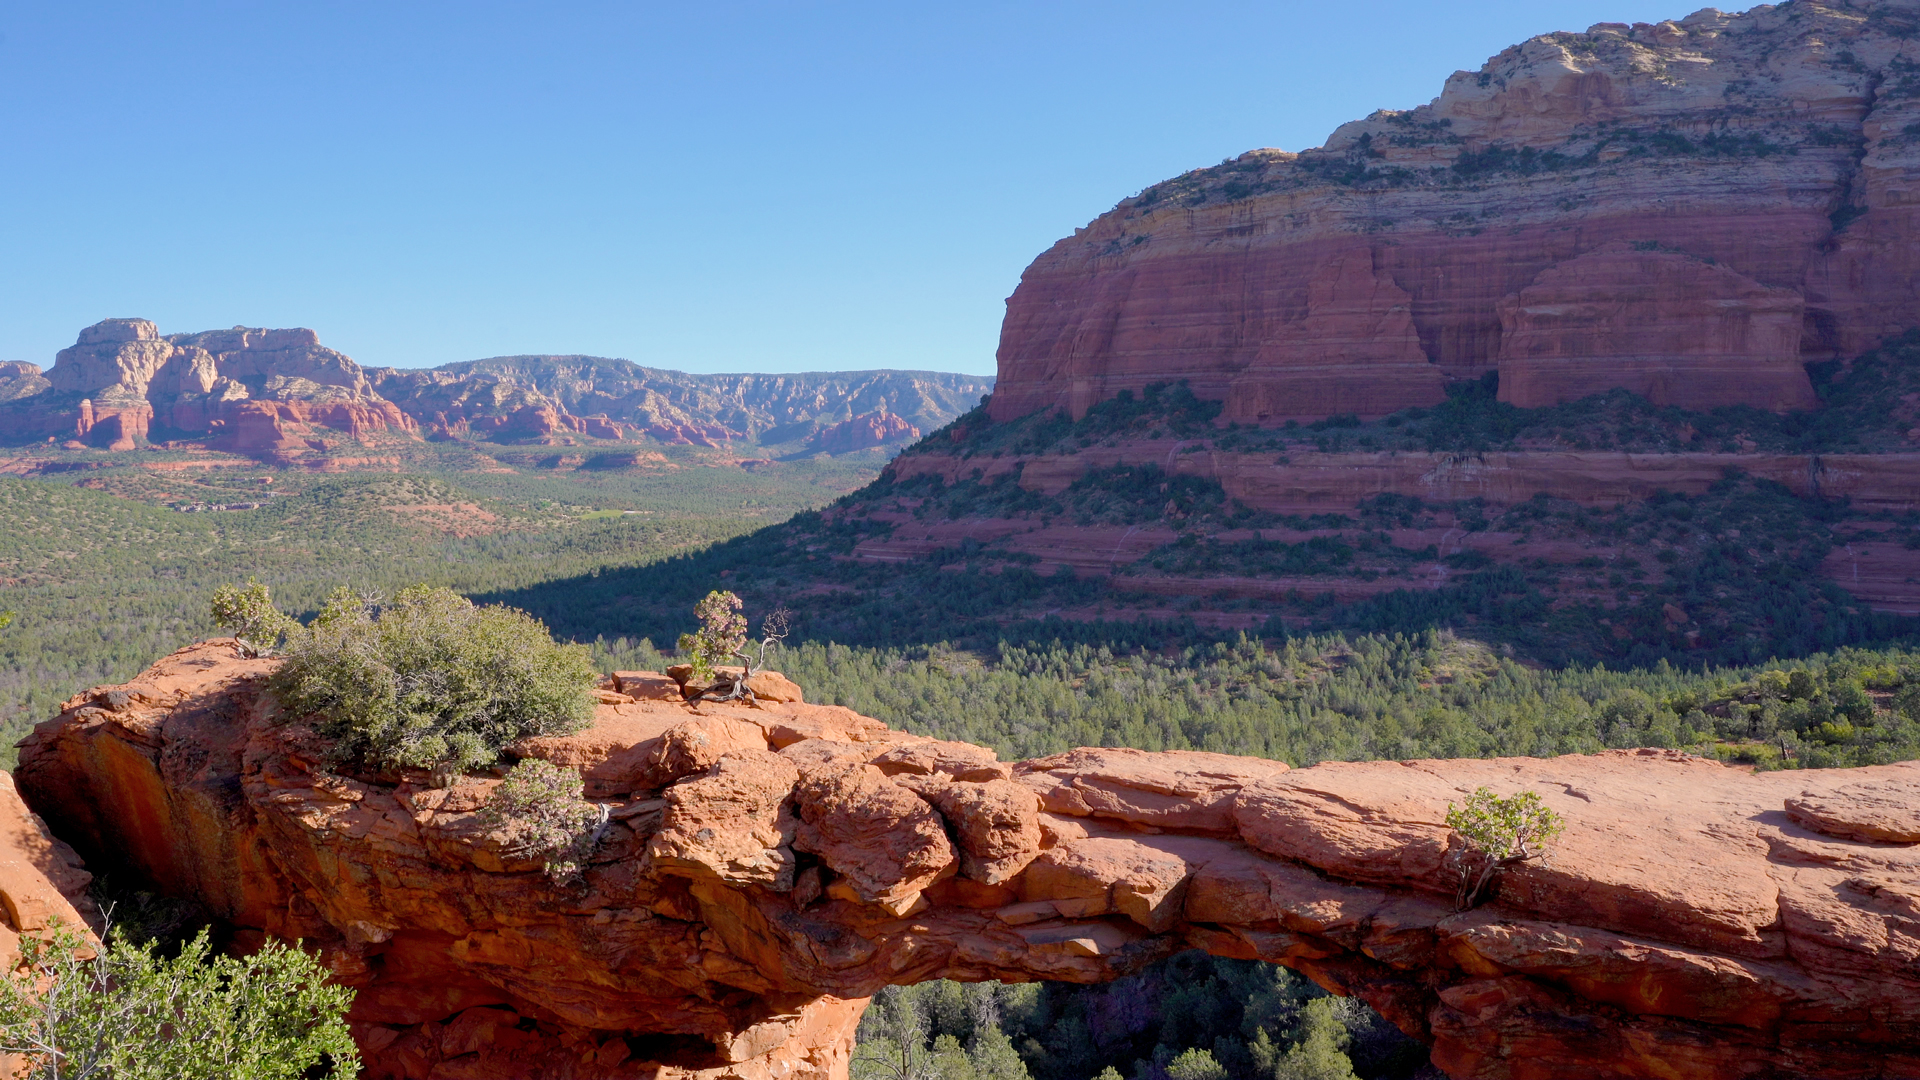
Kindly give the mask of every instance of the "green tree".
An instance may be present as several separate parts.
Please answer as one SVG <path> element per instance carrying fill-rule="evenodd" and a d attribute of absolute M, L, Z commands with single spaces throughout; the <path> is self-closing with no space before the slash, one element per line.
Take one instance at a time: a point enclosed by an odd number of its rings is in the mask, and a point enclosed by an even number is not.
<path fill-rule="evenodd" d="M 1449 803 L 1446 823 L 1464 842 L 1448 854 L 1459 876 L 1456 897 L 1457 910 L 1471 909 L 1495 873 L 1508 866 L 1543 857 L 1547 844 L 1564 830 L 1564 818 L 1544 805 L 1538 794 L 1529 790 L 1506 798 L 1497 795 L 1483 785 L 1459 806 Z"/>
<path fill-rule="evenodd" d="M 933 1075 L 926 1020 L 913 997 L 904 988 L 887 987 L 874 996 L 859 1026 L 858 1042 L 849 1067 L 852 1080 L 931 1080 Z"/>
<path fill-rule="evenodd" d="M 299 623 L 274 607 L 269 586 L 250 577 L 244 588 L 229 583 L 219 586 L 211 596 L 210 613 L 216 625 L 231 632 L 241 655 L 247 659 L 270 655 L 281 639 L 299 630 Z"/>
<path fill-rule="evenodd" d="M 480 811 L 483 821 L 508 833 L 508 854 L 515 858 L 542 859 L 544 872 L 557 884 L 571 884 L 581 878 L 585 861 L 604 834 L 609 815 L 607 806 L 591 803 L 583 797 L 584 783 L 578 772 L 535 757 L 517 763 L 493 791 Z"/>
<path fill-rule="evenodd" d="M 1340 1018 L 1337 1000 L 1329 997 L 1309 999 L 1300 1011 L 1297 1041 L 1281 1054 L 1263 1028 L 1249 1047 L 1256 1067 L 1262 1075 L 1278 1080 L 1357 1080 L 1352 1064 L 1345 1051 L 1351 1037 Z"/>
<path fill-rule="evenodd" d="M 1031 1080 L 1030 1072 L 1003 1028 L 997 1023 L 978 1026 L 967 1052 L 975 1075 L 982 1080 Z"/>
<path fill-rule="evenodd" d="M 737 673 L 727 673 L 712 686 L 701 692 L 696 698 L 716 701 L 753 700 L 753 693 L 746 685 L 757 669 L 764 668 L 769 651 L 784 641 L 791 628 L 791 613 L 784 608 L 775 609 L 763 619 L 756 652 L 750 650 L 747 634 L 747 620 L 738 612 L 744 602 L 732 592 L 712 591 L 694 609 L 702 625 L 696 633 L 681 635 L 678 644 L 680 653 L 687 658 L 694 676 L 704 680 L 713 677 L 719 660 L 739 659 L 742 670 Z"/>
<path fill-rule="evenodd" d="M 1167 1066 L 1166 1072 L 1170 1080 L 1228 1080 L 1228 1072 L 1214 1057 L 1210 1051 L 1197 1048 L 1189 1048 L 1171 1061 Z"/>
<path fill-rule="evenodd" d="M 964 984 L 941 981 L 906 987 L 887 987 L 875 996 L 860 1026 L 858 1043 L 850 1071 L 854 1080 L 1031 1080 L 1031 1075 L 1001 1023 L 998 1005 L 1000 988 L 992 984 Z"/>
<path fill-rule="evenodd" d="M 344 1080 L 358 1075 L 357 1052 L 344 1019 L 354 991 L 327 984 L 325 968 L 299 948 L 272 942 L 244 959 L 212 954 L 205 929 L 172 960 L 157 953 L 154 942 L 137 946 L 115 937 L 97 955 L 70 931 L 57 934 L 50 940 L 22 937 L 22 966 L 0 978 L 0 1051 L 20 1055 L 26 1062 L 22 1080 L 286 1080 L 326 1077 Z"/>
<path fill-rule="evenodd" d="M 713 590 L 694 607 L 699 629 L 693 633 L 680 635 L 677 649 L 691 666 L 695 677 L 704 680 L 712 677 L 716 665 L 734 656 L 746 643 L 747 620 L 739 612 L 743 604 L 741 598 L 729 591 Z"/>
<path fill-rule="evenodd" d="M 404 590 L 378 612 L 339 596 L 308 628 L 288 641 L 285 663 L 269 684 L 291 718 L 316 717 L 319 732 L 333 741 L 335 760 L 362 762 L 378 768 L 407 767 L 459 771 L 493 764 L 506 744 L 528 736 L 578 731 L 592 720 L 596 672 L 585 646 L 555 644 L 542 622 L 504 605 L 480 607 L 449 589 L 417 586 Z"/>

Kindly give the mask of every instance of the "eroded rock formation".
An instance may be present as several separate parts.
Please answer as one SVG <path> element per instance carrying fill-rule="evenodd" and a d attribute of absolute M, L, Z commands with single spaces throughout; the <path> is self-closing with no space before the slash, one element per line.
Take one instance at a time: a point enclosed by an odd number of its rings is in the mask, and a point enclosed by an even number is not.
<path fill-rule="evenodd" d="M 842 708 L 787 702 L 756 708 L 685 704 L 668 678 L 630 672 L 606 693 L 590 731 L 513 748 L 578 769 L 614 821 L 580 889 L 563 889 L 505 851 L 475 813 L 496 780 L 468 778 L 438 789 L 422 774 L 391 785 L 329 773 L 310 729 L 277 714 L 260 681 L 273 662 L 237 660 L 230 642 L 181 649 L 127 685 L 82 693 L 23 743 L 19 781 L 28 800 L 89 857 L 120 861 L 249 933 L 305 938 L 358 993 L 352 1019 L 374 1077 L 842 1078 L 862 999 L 882 986 L 937 978 L 1105 981 L 1186 947 L 1290 965 L 1340 993 L 1358 995 L 1434 1048 L 1434 1061 L 1455 1077 L 1912 1077 L 1920 1069 L 1920 766 L 1753 775 L 1663 750 L 1555 758 L 1326 764 L 1307 769 L 1211 754 L 1088 749 L 1023 763 L 999 763 L 988 750 L 899 733 Z M 1509 871 L 1490 905 L 1455 912 L 1445 807 L 1479 786 L 1537 791 L 1569 821 L 1551 861 Z"/>
<path fill-rule="evenodd" d="M 911 441 L 920 438 L 921 430 L 883 407 L 823 428 L 812 435 L 807 444 L 810 450 L 835 454 L 849 452 Z"/>
<path fill-rule="evenodd" d="M 831 436 L 821 448 L 836 452 L 905 441 L 974 407 L 993 379 L 925 372 L 884 371 L 785 375 L 696 375 L 646 368 L 624 360 L 577 356 L 524 356 L 452 364 L 429 370 L 364 369 L 344 354 L 320 345 L 313 330 L 247 328 L 165 336 L 147 319 L 109 319 L 85 329 L 47 372 L 28 363 L 0 363 L 0 443 L 52 440 L 123 451 L 157 438 L 205 439 L 210 448 L 286 461 L 329 447 L 339 437 L 362 442 L 383 434 L 564 446 L 599 440 L 721 447 L 732 441 L 796 442 L 825 425 Z"/>
<path fill-rule="evenodd" d="M 340 431 L 357 440 L 381 430 L 412 434 L 415 421 L 375 392 L 361 368 L 345 355 L 321 345 L 311 329 L 267 330 L 238 327 L 225 331 L 163 336 L 152 322 L 142 319 L 108 319 L 81 331 L 75 345 L 61 351 L 46 373 L 20 371 L 0 387 L 0 436 L 14 439 L 50 436 L 113 450 L 133 450 L 157 430 L 214 436 L 215 445 L 242 453 L 289 457 L 307 453 L 314 424 Z"/>
<path fill-rule="evenodd" d="M 1911 74 L 1920 8 L 1908 0 L 1798 1 L 1730 15 L 1709 8 L 1675 22 L 1615 24 L 1533 38 L 1450 80 L 1432 103 L 1343 125 L 1322 147 L 1300 153 L 1261 149 L 1146 189 L 1036 258 L 1008 303 L 991 414 L 1001 421 L 1056 407 L 1076 417 L 1121 390 L 1185 378 L 1199 396 L 1227 400 L 1231 420 L 1262 422 L 1352 412 L 1367 417 L 1442 400 L 1444 381 L 1499 370 L 1504 400 L 1534 406 L 1623 386 L 1675 404 L 1808 408 L 1814 401 L 1801 362 L 1857 354 L 1920 321 L 1920 202 L 1919 86 Z"/>

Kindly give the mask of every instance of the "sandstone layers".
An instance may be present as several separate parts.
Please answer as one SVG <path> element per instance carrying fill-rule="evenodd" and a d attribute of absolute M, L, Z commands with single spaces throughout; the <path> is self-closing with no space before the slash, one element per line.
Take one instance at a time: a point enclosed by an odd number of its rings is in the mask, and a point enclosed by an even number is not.
<path fill-rule="evenodd" d="M 1920 143 L 1919 6 L 1908 0 L 1801 1 L 1730 15 L 1711 9 L 1661 24 L 1611 24 L 1534 38 L 1450 79 L 1433 103 L 1347 124 L 1314 151 L 1257 150 L 1144 190 L 1038 257 L 1008 302 L 991 413 L 1001 421 L 1056 407 L 1075 417 L 1121 390 L 1185 379 L 1199 396 L 1226 400 L 1225 420 L 1266 424 L 1350 412 L 1370 417 L 1442 400 L 1446 381 L 1499 371 L 1501 400 L 1530 408 L 1623 386 L 1662 404 L 1802 409 L 1816 404 L 1802 363 L 1857 354 L 1920 321 Z"/>
<path fill-rule="evenodd" d="M 59 353 L 36 393 L 13 395 L 0 419 L 10 440 L 51 436 L 116 450 L 129 450 L 146 441 L 155 429 L 214 436 L 215 445 L 241 452 L 297 456 L 313 448 L 305 437 L 316 424 L 360 439 L 376 431 L 414 432 L 414 420 L 374 392 L 365 372 L 347 356 L 321 345 L 311 329 L 269 330 L 236 327 L 228 331 L 162 336 L 153 322 L 141 319 L 109 319 L 82 330 L 75 344 Z"/>
<path fill-rule="evenodd" d="M 645 368 L 624 360 L 576 356 L 506 357 L 419 370 L 364 368 L 305 329 L 248 329 L 163 336 L 147 319 L 109 319 L 85 329 L 44 373 L 33 363 L 0 363 L 0 442 L 63 440 L 114 450 L 130 450 L 155 437 L 206 439 L 213 448 L 286 461 L 329 447 L 339 437 L 360 442 L 384 435 L 551 445 L 604 440 L 718 447 L 734 441 L 799 442 L 815 435 L 811 448 L 836 453 L 909 441 L 973 407 L 991 389 L 992 379 L 930 372 L 888 371 L 786 375 L 696 375 Z"/>
<path fill-rule="evenodd" d="M 762 708 L 685 704 L 668 678 L 629 672 L 606 692 L 591 730 L 514 748 L 579 770 L 614 822 L 580 889 L 556 889 L 534 865 L 514 860 L 474 814 L 494 780 L 470 778 L 436 789 L 421 775 L 396 786 L 328 773 L 309 730 L 276 715 L 259 682 L 273 662 L 236 660 L 230 642 L 210 642 L 176 652 L 127 685 L 84 692 L 22 745 L 20 790 L 84 854 L 128 867 L 234 925 L 241 945 L 264 934 L 305 938 L 358 994 L 352 1018 L 373 1077 L 677 1077 L 820 1080 L 842 1077 L 862 999 L 882 986 L 936 978 L 1106 980 L 1186 947 L 1285 964 L 1369 1003 L 1434 1048 L 1434 1061 L 1454 1077 L 1913 1077 L 1920 1069 L 1920 766 L 1752 775 L 1661 750 L 1560 758 L 1327 764 L 1308 769 L 1211 754 L 1092 749 L 1010 764 L 977 747 L 909 736 L 837 707 L 771 701 Z M 1570 822 L 1551 862 L 1509 872 L 1493 903 L 1462 914 L 1452 910 L 1445 805 L 1477 787 L 1537 791 Z"/>

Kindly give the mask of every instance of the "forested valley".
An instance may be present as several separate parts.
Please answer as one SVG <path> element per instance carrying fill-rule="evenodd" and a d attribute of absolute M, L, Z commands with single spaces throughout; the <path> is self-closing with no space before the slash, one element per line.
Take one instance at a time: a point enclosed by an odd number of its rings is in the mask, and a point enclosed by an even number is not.
<path fill-rule="evenodd" d="M 770 659 L 815 701 L 844 705 L 908 731 L 983 744 L 1010 760 L 1094 745 L 1254 754 L 1302 766 L 1325 760 L 1561 754 L 1653 745 L 1764 769 L 1865 765 L 1920 758 L 1920 666 L 1912 621 L 1873 612 L 1808 571 L 1839 537 L 1920 538 L 1920 523 L 1807 499 L 1736 475 L 1702 497 L 1665 496 L 1608 512 L 1543 498 L 1504 509 L 1379 498 L 1336 520 L 1289 521 L 1252 516 L 1206 483 L 1178 485 L 1152 470 L 1100 471 L 1050 502 L 1002 483 L 902 484 L 872 477 L 875 466 L 779 477 L 715 469 L 567 477 L 496 472 L 202 478 L 189 499 L 135 471 L 97 470 L 80 487 L 61 479 L 0 479 L 0 609 L 18 613 L 0 632 L 0 716 L 6 747 L 84 686 L 124 679 L 169 650 L 213 633 L 206 600 L 215 585 L 258 578 L 288 611 L 308 619 L 336 585 L 385 594 L 422 582 L 530 610 L 559 638 L 588 644 L 600 670 L 661 669 L 679 658 L 660 648 L 693 626 L 693 603 L 715 588 L 739 592 L 754 623 L 778 607 L 792 610 L 796 632 Z M 1426 1054 L 1375 1014 L 1277 967 L 1187 954 L 1105 987 L 930 984 L 882 993 L 862 1024 L 855 1077 L 939 1076 L 943 1080 L 1336 1080 L 1417 1076 Z M 1238 630 L 1207 623 L 1196 606 L 1151 619 L 1131 614 L 1130 578 L 1176 569 L 1352 573 L 1360 557 L 1381 565 L 1383 531 L 1442 514 L 1506 530 L 1700 544 L 1711 558 L 1606 567 L 1494 566 L 1463 559 L 1448 587 L 1395 589 L 1350 603 L 1297 595 L 1273 603 L 1211 602 L 1247 616 Z M 849 558 L 858 543 L 891 527 L 871 510 L 889 499 L 925 518 L 996 512 L 1122 523 L 1158 514 L 1169 499 L 1196 528 L 1111 581 L 1038 571 L 1032 560 L 977 542 L 902 563 Z M 1240 526 L 1345 530 L 1325 543 L 1220 542 L 1200 526 L 1210 519 Z M 1660 615 L 1666 604 L 1713 612 L 1706 637 L 1682 638 Z M 1176 423 L 1181 401 L 1145 423 Z M 223 499 L 247 509 L 200 510 Z"/>

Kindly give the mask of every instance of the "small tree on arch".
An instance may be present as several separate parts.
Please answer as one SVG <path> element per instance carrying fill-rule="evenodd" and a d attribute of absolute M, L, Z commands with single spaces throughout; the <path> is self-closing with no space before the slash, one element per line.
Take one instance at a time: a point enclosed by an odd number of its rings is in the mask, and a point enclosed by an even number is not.
<path fill-rule="evenodd" d="M 1446 823 L 1465 843 L 1449 852 L 1448 863 L 1458 874 L 1456 909 L 1464 911 L 1474 906 L 1496 873 L 1509 866 L 1545 857 L 1546 845 L 1564 830 L 1564 818 L 1546 806 L 1535 791 L 1527 791 L 1502 798 L 1483 785 L 1457 807 L 1449 802 Z"/>
<path fill-rule="evenodd" d="M 678 643 L 679 652 L 686 657 L 694 676 L 701 679 L 720 678 L 692 699 L 718 701 L 753 700 L 753 693 L 745 684 L 759 670 L 764 669 L 769 651 L 784 641 L 791 629 L 791 612 L 779 607 L 763 618 L 758 640 L 750 644 L 747 633 L 748 621 L 740 612 L 744 602 L 731 591 L 713 590 L 694 609 L 701 626 L 696 632 L 682 635 Z M 740 659 L 743 670 L 737 677 L 730 672 L 716 673 L 720 660 Z"/>
<path fill-rule="evenodd" d="M 231 632 L 240 656 L 249 659 L 271 655 L 281 640 L 299 630 L 300 623 L 276 609 L 268 586 L 250 577 L 245 588 L 228 583 L 217 587 L 210 600 L 210 615 L 216 625 Z"/>

